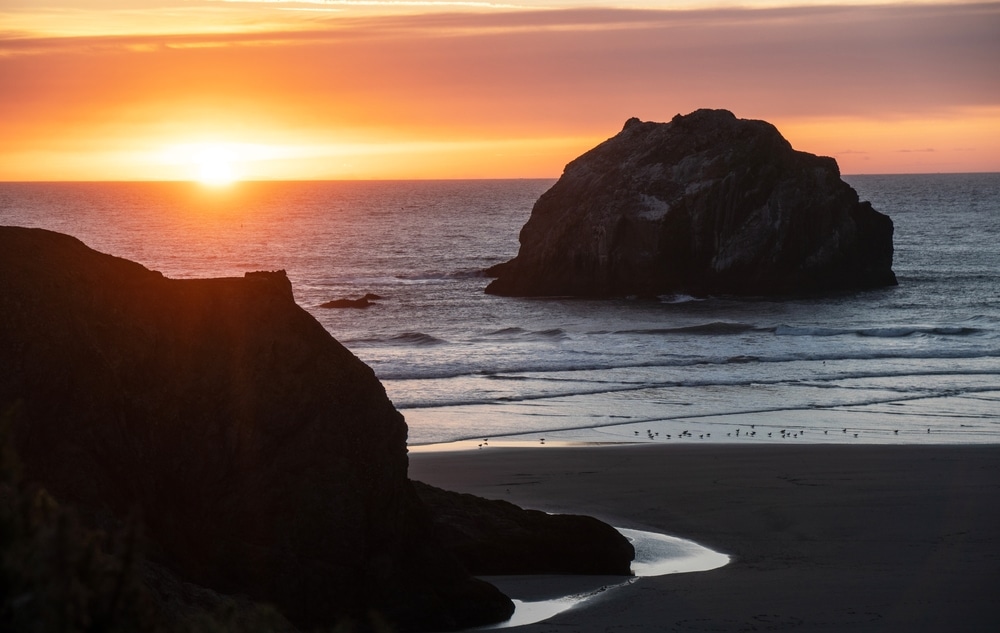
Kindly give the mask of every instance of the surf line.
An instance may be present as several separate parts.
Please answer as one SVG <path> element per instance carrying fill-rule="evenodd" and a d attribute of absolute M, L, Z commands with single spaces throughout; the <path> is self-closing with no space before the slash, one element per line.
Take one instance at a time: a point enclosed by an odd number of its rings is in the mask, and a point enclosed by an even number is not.
<path fill-rule="evenodd" d="M 615 528 L 633 544 L 636 554 L 631 567 L 633 575 L 616 584 L 602 586 L 591 591 L 536 601 L 525 601 L 514 599 L 515 611 L 511 618 L 503 622 L 473 629 L 477 631 L 511 628 L 541 622 L 582 604 L 594 597 L 613 589 L 631 584 L 640 578 L 712 570 L 730 563 L 729 555 L 711 550 L 692 541 L 659 533 L 623 528 Z"/>

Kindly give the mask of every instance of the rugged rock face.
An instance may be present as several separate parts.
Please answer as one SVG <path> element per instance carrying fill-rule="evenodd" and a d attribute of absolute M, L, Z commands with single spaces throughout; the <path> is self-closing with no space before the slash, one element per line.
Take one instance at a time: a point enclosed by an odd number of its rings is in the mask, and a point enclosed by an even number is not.
<path fill-rule="evenodd" d="M 510 601 L 489 585 L 470 578 L 433 535 L 430 519 L 407 478 L 406 426 L 371 370 L 330 336 L 317 321 L 295 304 L 285 273 L 249 273 L 242 279 L 171 280 L 132 262 L 98 253 L 71 237 L 37 229 L 0 227 L 0 410 L 17 409 L 13 439 L 28 478 L 43 484 L 59 499 L 75 503 L 97 516 L 123 517 L 137 509 L 158 556 L 187 581 L 273 603 L 299 625 L 329 624 L 346 617 L 365 617 L 371 608 L 405 629 L 447 629 L 503 619 L 513 610 Z"/>
<path fill-rule="evenodd" d="M 414 482 L 418 495 L 432 509 L 435 527 L 444 544 L 457 556 L 471 573 L 478 575 L 571 574 L 610 575 L 631 575 L 631 563 L 635 555 L 634 548 L 626 538 L 612 527 L 591 517 L 575 515 L 551 515 L 535 510 L 525 510 L 505 501 L 484 499 L 471 495 L 447 491 L 419 482 Z"/>
<path fill-rule="evenodd" d="M 895 285 L 891 220 L 860 200 L 854 190 L 841 179 L 835 159 L 795 151 L 773 126 L 763 121 L 742 120 L 725 110 L 700 110 L 665 124 L 630 119 L 620 133 L 570 163 L 557 183 L 537 201 L 520 235 L 520 251 L 514 259 L 492 270 L 497 277 L 487 288 L 488 293 L 519 296 L 565 295 L 588 296 L 658 295 L 666 293 L 772 295 Z"/>

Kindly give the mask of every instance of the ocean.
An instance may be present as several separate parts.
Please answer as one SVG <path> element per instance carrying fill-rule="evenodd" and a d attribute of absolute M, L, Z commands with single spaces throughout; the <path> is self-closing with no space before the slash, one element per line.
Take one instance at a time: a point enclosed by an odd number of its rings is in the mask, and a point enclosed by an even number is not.
<path fill-rule="evenodd" d="M 517 236 L 535 201 L 553 180 L 302 182 L 247 182 L 216 190 L 192 183 L 0 183 L 0 224 L 41 227 L 73 235 L 97 250 L 130 259 L 175 278 L 238 276 L 253 270 L 287 270 L 298 303 L 377 373 L 391 399 L 408 421 L 410 447 L 450 442 L 463 448 L 506 443 L 615 442 L 998 443 L 1000 433 L 1000 174 L 845 176 L 861 197 L 894 220 L 896 288 L 787 299 L 667 296 L 652 300 L 519 299 L 485 295 L 483 269 L 517 254 Z M 379 295 L 367 309 L 326 309 L 324 301 Z"/>

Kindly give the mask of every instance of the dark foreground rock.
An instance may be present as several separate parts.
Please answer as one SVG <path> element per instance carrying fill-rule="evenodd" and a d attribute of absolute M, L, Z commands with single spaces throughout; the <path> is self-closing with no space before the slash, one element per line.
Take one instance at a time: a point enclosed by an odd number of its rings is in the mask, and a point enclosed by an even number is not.
<path fill-rule="evenodd" d="M 841 179 L 835 159 L 795 151 L 773 126 L 763 121 L 742 120 L 725 110 L 700 110 L 664 124 L 630 119 L 618 134 L 570 163 L 557 183 L 538 199 L 520 235 L 520 250 L 514 259 L 491 270 L 498 277 L 486 288 L 488 293 L 519 296 L 571 295 L 584 296 L 654 295 L 672 293 L 760 295 L 795 294 L 896 285 L 892 265 L 892 220 L 858 199 L 857 193 Z"/>
<path fill-rule="evenodd" d="M 0 227 L 0 412 L 14 410 L 12 437 L 27 479 L 43 484 L 57 499 L 75 504 L 89 517 L 121 519 L 137 510 L 152 545 L 152 556 L 187 582 L 272 603 L 299 626 L 330 625 L 345 619 L 365 620 L 372 611 L 402 629 L 448 629 L 504 619 L 513 607 L 509 600 L 489 585 L 471 578 L 435 537 L 427 512 L 407 479 L 406 426 L 371 370 L 329 335 L 318 322 L 295 304 L 285 273 L 251 273 L 239 279 L 172 280 L 129 261 L 98 253 L 71 237 L 37 229 Z"/>
<path fill-rule="evenodd" d="M 635 554 L 632 544 L 612 527 L 591 517 L 572 515 L 551 515 L 537 510 L 525 510 L 506 501 L 485 499 L 471 495 L 452 492 L 414 481 L 418 495 L 431 509 L 436 530 L 444 543 L 474 575 L 566 574 L 631 575 L 630 566 Z"/>

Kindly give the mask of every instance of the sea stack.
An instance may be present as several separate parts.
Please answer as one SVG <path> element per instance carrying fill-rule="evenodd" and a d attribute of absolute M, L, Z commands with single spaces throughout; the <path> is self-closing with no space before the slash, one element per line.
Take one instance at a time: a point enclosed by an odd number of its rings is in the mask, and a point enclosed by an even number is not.
<path fill-rule="evenodd" d="M 491 269 L 496 278 L 486 289 L 488 293 L 512 296 L 653 296 L 667 294 L 787 295 L 894 286 L 892 220 L 859 199 L 855 190 L 842 180 L 836 160 L 794 150 L 773 125 L 763 121 L 739 119 L 726 110 L 700 110 L 663 124 L 630 119 L 621 132 L 568 164 L 561 178 L 539 198 L 520 234 L 520 250 L 515 258 Z"/>

